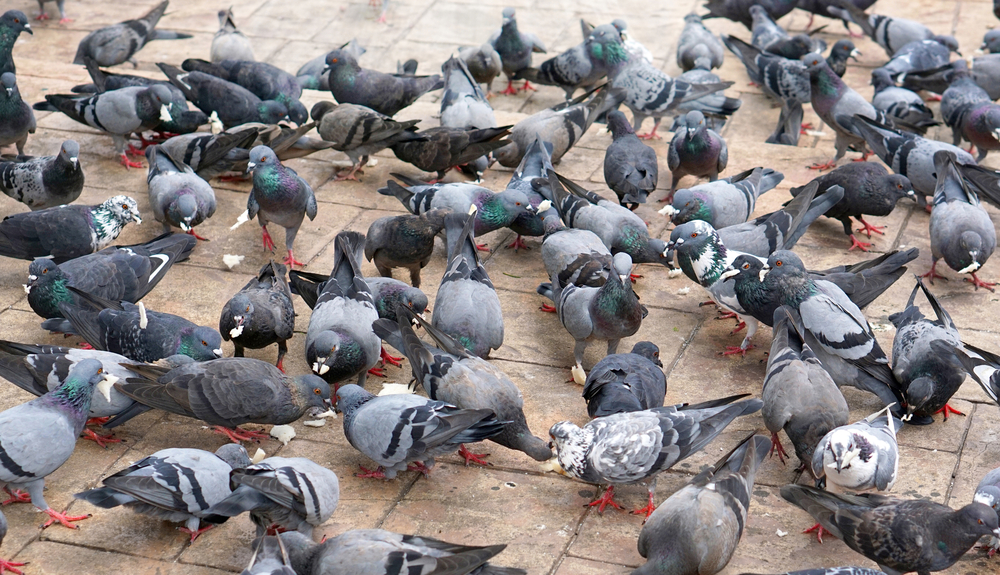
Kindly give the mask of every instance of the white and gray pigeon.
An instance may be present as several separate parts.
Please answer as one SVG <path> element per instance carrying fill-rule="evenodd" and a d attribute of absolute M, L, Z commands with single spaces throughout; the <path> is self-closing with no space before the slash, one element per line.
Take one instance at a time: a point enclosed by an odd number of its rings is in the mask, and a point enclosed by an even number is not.
<path fill-rule="evenodd" d="M 234 60 L 251 61 L 255 60 L 252 43 L 237 27 L 233 17 L 232 6 L 228 9 L 218 11 L 219 29 L 214 36 L 211 44 L 210 55 L 210 62 L 220 62 L 224 60 Z"/>
<path fill-rule="evenodd" d="M 79 160 L 79 144 L 73 140 L 67 140 L 62 143 L 58 155 L 39 157 L 21 156 L 9 161 L 0 161 L 0 191 L 27 206 L 32 210 L 39 210 L 71 203 L 80 197 L 85 180 L 83 170 Z"/>
<path fill-rule="evenodd" d="M 601 513 L 606 505 L 621 509 L 613 500 L 614 486 L 648 481 L 648 507 L 637 511 L 648 515 L 653 509 L 656 475 L 706 446 L 735 419 L 759 411 L 763 403 L 758 399 L 743 399 L 747 395 L 738 395 L 697 404 L 684 404 L 609 415 L 592 420 L 582 428 L 569 421 L 557 422 L 549 431 L 556 449 L 559 464 L 565 474 L 589 483 L 607 484 L 608 488 L 601 497 L 590 503 Z"/>
<path fill-rule="evenodd" d="M 765 193 L 773 189 L 784 180 L 784 175 L 769 168 L 756 167 L 725 179 L 679 190 L 673 194 L 672 203 L 660 210 L 660 214 L 668 216 L 676 226 L 694 220 L 704 220 L 718 230 L 745 223 L 749 220 L 754 211 L 757 199 Z M 671 170 L 675 176 L 678 172 Z"/>
<path fill-rule="evenodd" d="M 99 29 L 90 33 L 81 40 L 73 64 L 84 64 L 87 57 L 96 61 L 99 65 L 109 67 L 128 61 L 138 68 L 138 63 L 133 57 L 146 43 L 155 40 L 192 38 L 190 34 L 164 30 L 157 30 L 156 26 L 166 10 L 169 2 L 164 0 L 139 19 L 126 21 Z"/>
<path fill-rule="evenodd" d="M 401 394 L 377 396 L 352 383 L 337 389 L 337 410 L 343 413 L 345 437 L 354 448 L 378 464 L 379 468 L 374 471 L 361 467 L 363 477 L 394 479 L 398 472 L 410 469 L 427 473 L 434 464 L 434 458 L 458 451 L 462 444 L 479 442 L 503 432 L 505 426 L 490 409 L 467 410 L 414 394 Z"/>
<path fill-rule="evenodd" d="M 633 571 L 631 575 L 705 575 L 721 571 L 728 564 L 740 541 L 747 521 L 757 472 L 771 447 L 771 441 L 765 436 L 755 434 L 746 439 L 711 468 L 696 475 L 689 483 L 673 494 L 648 516 L 639 535 L 637 546 L 639 554 L 648 561 Z"/>
<path fill-rule="evenodd" d="M 942 258 L 949 267 L 961 274 L 970 274 L 971 279 L 966 278 L 977 290 L 981 286 L 993 292 L 995 284 L 978 279 L 977 273 L 995 250 L 997 242 L 995 226 L 976 194 L 959 170 L 954 156 L 946 151 L 937 151 L 934 156 L 934 164 L 937 175 L 937 183 L 933 200 L 933 209 L 930 220 L 930 235 L 932 255 L 932 268 L 926 275 L 932 284 L 934 279 L 944 277 L 936 273 L 936 265 Z"/>
<path fill-rule="evenodd" d="M 297 575 L 291 564 L 291 560 L 283 540 L 276 536 L 265 536 L 257 539 L 254 545 L 254 550 L 247 568 L 242 571 L 241 575 Z"/>
<path fill-rule="evenodd" d="M 700 16 L 694 12 L 685 16 L 685 25 L 678 39 L 678 44 L 676 54 L 677 65 L 685 72 L 694 69 L 710 70 L 722 66 L 724 51 L 723 46 L 717 37 L 705 27 Z"/>
<path fill-rule="evenodd" d="M 340 493 L 339 479 L 333 471 L 307 458 L 270 457 L 252 465 L 233 470 L 229 478 L 234 490 L 204 512 L 210 521 L 216 520 L 215 516 L 226 518 L 248 512 L 257 529 L 257 536 L 263 536 L 266 530 L 276 527 L 283 530 L 297 531 L 311 538 L 314 529 L 329 519 L 337 507 Z"/>
<path fill-rule="evenodd" d="M 293 170 L 283 165 L 272 149 L 260 144 L 251 150 L 247 170 L 253 173 L 253 186 L 247 199 L 247 213 L 250 220 L 257 218 L 261 225 L 264 248 L 273 251 L 275 245 L 268 232 L 267 225 L 272 222 L 285 228 L 285 245 L 288 254 L 282 262 L 291 268 L 297 265 L 302 266 L 306 265 L 294 258 L 293 248 L 296 235 L 305 217 L 314 220 L 317 214 L 317 202 L 311 186 Z"/>
<path fill-rule="evenodd" d="M 493 109 L 475 78 L 463 60 L 452 56 L 442 66 L 442 74 L 444 78 L 444 89 L 441 101 L 440 113 L 442 126 L 460 129 L 482 129 L 496 127 L 497 123 Z"/>
<path fill-rule="evenodd" d="M 830 13 L 847 21 L 853 22 L 862 28 L 863 32 L 884 49 L 890 58 L 904 46 L 911 42 L 927 40 L 935 37 L 935 33 L 922 23 L 913 20 L 865 13 L 850 2 L 844 2 L 840 7 L 832 6 L 828 9 Z"/>
<path fill-rule="evenodd" d="M 15 145 L 19 155 L 23 155 L 28 136 L 34 133 L 36 128 L 36 122 L 31 106 L 24 102 L 19 91 L 14 73 L 5 71 L 0 77 L 0 83 L 4 89 L 0 93 L 0 147 Z"/>
<path fill-rule="evenodd" d="M 659 356 L 659 348 L 650 341 L 642 341 L 635 344 L 630 353 L 614 354 L 606 356 L 596 364 L 588 375 L 583 390 L 583 396 L 587 404 L 588 414 L 593 418 L 633 411 L 639 411 L 656 407 L 662 407 L 666 390 L 666 379 L 662 370 L 663 366 Z"/>
<path fill-rule="evenodd" d="M 996 468 L 986 473 L 986 474 L 977 486 L 974 496 L 974 501 L 989 506 L 1000 513 L 1000 468 Z M 1000 537 L 996 536 L 991 536 L 989 546 L 989 554 L 992 558 L 1000 548 Z"/>
<path fill-rule="evenodd" d="M 517 91 L 513 86 L 513 80 L 518 78 L 518 73 L 531 66 L 532 53 L 546 53 L 545 46 L 535 34 L 520 32 L 515 15 L 515 8 L 507 7 L 502 10 L 502 28 L 491 35 L 489 42 L 501 57 L 502 69 L 508 80 L 508 85 L 500 94 L 515 95 Z M 520 91 L 526 91 L 532 88 L 526 80 Z"/>
<path fill-rule="evenodd" d="M 817 444 L 811 464 L 813 474 L 819 484 L 825 484 L 825 490 L 835 493 L 873 491 L 883 492 L 891 490 L 897 479 L 899 452 L 896 435 L 903 423 L 894 417 L 884 415 L 885 409 L 855 423 L 838 427 L 826 434 Z"/>
<path fill-rule="evenodd" d="M 913 91 L 896 86 L 888 71 L 882 68 L 873 70 L 871 82 L 874 88 L 872 104 L 877 110 L 882 112 L 898 128 L 922 135 L 930 128 L 940 124 L 934 117 L 933 111 L 924 104 L 923 99 Z"/>
<path fill-rule="evenodd" d="M 292 296 L 286 276 L 287 267 L 272 261 L 262 267 L 256 278 L 252 279 L 223 306 L 219 322 L 219 331 L 225 341 L 233 340 L 235 348 L 234 357 L 244 357 L 244 348 L 259 349 L 277 342 L 278 352 L 276 367 L 283 372 L 283 359 L 287 351 L 287 340 L 293 337 L 295 314 Z"/>
<path fill-rule="evenodd" d="M 608 128 L 612 135 L 612 142 L 606 150 L 604 161 L 604 178 L 608 186 L 618 196 L 620 204 L 634 210 L 641 203 L 645 203 L 648 195 L 656 188 L 658 177 L 658 164 L 655 151 L 640 141 L 622 112 L 615 110 L 607 114 Z"/>
<path fill-rule="evenodd" d="M 216 210 L 216 199 L 214 191 L 207 181 L 196 174 L 191 167 L 171 155 L 168 149 L 155 145 L 147 148 L 145 152 L 149 166 L 147 177 L 149 201 L 155 219 L 162 224 L 165 232 L 171 232 L 173 225 L 201 240 L 207 239 L 196 233 L 194 228 L 212 216 Z"/>
<path fill-rule="evenodd" d="M 684 128 L 677 130 L 668 147 L 667 159 L 672 178 L 671 191 L 665 201 L 671 202 L 683 176 L 707 177 L 711 183 L 716 181 L 720 172 L 725 170 L 728 162 L 728 150 L 725 140 L 717 133 L 708 127 L 704 114 L 696 109 L 687 113 L 684 119 Z"/>
<path fill-rule="evenodd" d="M 229 442 L 214 453 L 198 449 L 182 448 L 163 449 L 143 458 L 130 466 L 104 479 L 101 487 L 75 494 L 74 498 L 84 500 L 99 508 L 110 509 L 123 505 L 138 513 L 160 519 L 184 524 L 179 530 L 189 535 L 192 544 L 199 535 L 215 526 L 211 524 L 199 529 L 201 521 L 207 517 L 209 508 L 231 494 L 230 473 L 250 465 L 251 461 L 244 447 Z"/>
<path fill-rule="evenodd" d="M 450 543 L 422 536 L 404 535 L 377 529 L 359 529 L 349 531 L 318 544 L 299 532 L 287 532 L 279 535 L 288 550 L 292 565 L 298 575 L 338 575 L 348 573 L 355 575 L 394 575 L 403 573 L 410 575 L 527 575 L 524 569 L 499 567 L 488 562 L 505 549 L 505 545 L 478 547 Z"/>
<path fill-rule="evenodd" d="M 620 18 L 616 18 L 611 24 L 619 33 L 622 43 L 630 57 L 640 59 L 651 64 L 654 58 L 650 50 L 628 33 L 626 21 Z"/>

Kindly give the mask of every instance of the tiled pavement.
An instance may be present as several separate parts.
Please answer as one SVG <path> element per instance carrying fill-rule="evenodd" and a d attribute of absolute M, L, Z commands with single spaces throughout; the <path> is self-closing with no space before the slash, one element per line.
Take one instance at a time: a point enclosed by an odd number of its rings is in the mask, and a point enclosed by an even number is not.
<path fill-rule="evenodd" d="M 596 488 L 542 470 L 524 456 L 487 443 L 493 468 L 464 468 L 455 457 L 444 458 L 427 479 L 407 472 L 390 482 L 359 480 L 352 473 L 367 460 L 347 445 L 338 419 L 323 429 L 294 426 L 299 435 L 286 447 L 272 440 L 260 445 L 269 454 L 307 456 L 339 473 L 343 499 L 321 534 L 333 535 L 351 528 L 379 527 L 467 544 L 508 544 L 498 563 L 559 575 L 626 573 L 641 562 L 635 544 L 641 525 L 639 518 L 610 510 L 602 516 L 584 507 Z M 632 35 L 652 50 L 658 66 L 675 75 L 674 46 L 685 14 L 697 6 L 695 2 L 648 2 L 546 0 L 392 0 L 387 26 L 375 22 L 379 9 L 340 0 L 248 0 L 234 5 L 238 24 L 255 42 L 257 56 L 292 72 L 309 59 L 356 36 L 368 49 L 363 66 L 393 71 L 397 61 L 416 56 L 423 72 L 432 72 L 457 46 L 482 43 L 498 25 L 502 6 L 516 5 L 520 26 L 541 36 L 553 55 L 579 42 L 579 17 L 598 23 L 626 17 Z M 117 434 L 127 442 L 104 449 L 82 440 L 70 461 L 47 480 L 50 505 L 95 515 L 74 531 L 58 527 L 40 531 L 41 517 L 29 504 L 4 508 L 11 527 L 0 556 L 30 562 L 27 573 L 161 573 L 197 575 L 241 571 L 248 561 L 254 528 L 243 516 L 207 533 L 192 545 L 174 526 L 121 510 L 99 510 L 71 496 L 157 449 L 178 446 L 215 450 L 224 441 L 193 420 L 152 412 L 125 425 Z M 764 328 L 747 358 L 718 356 L 721 347 L 740 341 L 710 308 L 697 307 L 703 297 L 686 278 L 668 279 L 664 268 L 645 265 L 636 290 L 651 311 L 638 334 L 621 347 L 646 338 L 658 344 L 668 373 L 668 402 L 695 401 L 740 392 L 759 393 L 770 335 Z M 579 386 L 566 382 L 573 343 L 552 315 L 539 314 L 535 286 L 546 279 L 538 254 L 539 239 L 529 239 L 530 252 L 497 249 L 485 262 L 502 300 L 507 338 L 494 360 L 523 390 L 529 424 L 538 436 L 558 420 L 587 421 Z M 952 403 L 967 415 L 900 432 L 902 459 L 895 494 L 964 506 L 982 474 L 1000 463 L 998 411 L 970 379 Z M 200 244 L 189 261 L 176 267 L 144 301 L 149 308 L 180 314 L 204 325 L 216 325 L 221 305 L 266 261 L 256 224 L 228 229 L 243 210 L 249 185 L 213 182 L 220 205 L 215 216 L 198 230 L 212 240 Z M 726 574 L 849 564 L 871 564 L 836 540 L 821 545 L 798 532 L 812 521 L 778 496 L 778 487 L 798 479 L 793 468 L 768 459 L 758 476 L 746 531 Z M 832 134 L 806 138 L 796 148 L 762 145 L 778 114 L 730 55 L 720 73 L 745 104 L 723 131 L 730 147 L 730 174 L 761 164 L 785 173 L 785 182 L 760 200 L 759 213 L 771 211 L 788 198 L 788 188 L 806 183 L 813 175 L 805 166 L 833 155 Z M 68 1 L 71 25 L 36 24 L 34 36 L 23 35 L 14 50 L 22 96 L 33 102 L 87 80 L 84 69 L 70 64 L 79 39 L 96 27 L 142 15 L 153 0 Z M 375 218 L 402 211 L 398 201 L 374 192 L 392 169 L 418 175 L 384 152 L 359 183 L 329 183 L 317 188 L 319 217 L 303 226 L 296 246 L 309 271 L 328 272 L 332 263 L 332 238 L 341 229 L 365 230 Z M 144 170 L 127 171 L 116 163 L 110 140 L 60 115 L 38 114 L 39 130 L 28 142 L 29 154 L 52 154 L 66 137 L 79 140 L 88 183 L 80 202 L 96 203 L 117 192 L 136 196 L 147 223 L 124 231 L 121 244 L 152 239 L 161 230 L 149 214 Z M 881 0 L 879 12 L 919 19 L 940 33 L 954 33 L 967 55 L 977 47 L 987 26 L 996 22 L 987 1 Z M 153 42 L 138 54 L 140 72 L 157 75 L 155 62 L 207 56 L 220 5 L 202 0 L 175 0 L 160 26 L 193 33 L 192 40 Z M 952 280 L 933 287 L 969 342 L 991 349 L 1000 348 L 997 294 L 973 290 L 948 271 Z M 41 330 L 24 297 L 25 262 L 0 259 L 0 339 L 64 344 Z M 875 238 L 876 253 L 907 245 L 922 249 L 913 271 L 929 268 L 928 215 L 904 202 L 883 222 L 889 234 Z M 661 501 L 763 421 L 756 415 L 739 420 L 709 446 L 660 478 L 657 501 Z M 610 137 L 595 127 L 556 167 L 560 172 L 606 195 L 601 166 Z M 796 247 L 808 265 L 820 268 L 861 258 L 843 251 L 848 244 L 837 221 L 817 222 Z M 493 99 L 500 123 L 511 123 L 561 100 L 562 91 L 546 87 L 536 93 Z M 894 331 L 886 316 L 901 308 L 913 284 L 906 277 L 866 310 L 884 349 L 890 349 Z M 870 68 L 885 61 L 880 47 L 861 39 L 862 62 L 848 70 L 846 80 L 867 97 Z M 341 154 L 323 153 L 288 163 L 315 186 L 326 179 Z M 299 337 L 294 338 L 286 364 L 291 374 L 306 372 L 302 348 L 309 310 L 297 300 Z M 437 125 L 438 93 L 399 113 L 400 118 L 421 118 L 425 127 Z M 972 552 L 947 573 L 994 573 L 998 566 Z M 668 236 L 663 218 L 655 213 L 659 191 L 639 210 L 655 235 Z M 846 389 L 854 420 L 877 410 L 872 397 Z M 430 301 L 443 268 L 443 247 L 423 276 Z M 12 385 L 0 385 L 0 408 L 30 399 Z M 499 191 L 511 176 L 509 169 L 489 170 L 485 184 Z M 728 22 L 712 21 L 711 29 L 748 38 L 748 31 Z M 643 486 L 620 489 L 627 504 L 644 503 Z M 231 272 L 221 262 L 224 253 L 247 255 L 242 265 Z M 802 31 L 808 16 L 797 11 L 780 23 Z M 507 230 L 484 237 L 496 249 L 511 240 Z M 831 43 L 843 36 L 841 24 L 831 22 L 824 37 Z M 30 0 L 3 3 L 33 15 L 38 7 Z M 0 216 L 20 211 L 20 204 L 0 199 Z M 410 369 L 389 369 L 389 381 L 405 381 Z M 987 263 L 983 276 L 1000 278 L 1000 263 Z M 248 354 L 273 362 L 274 347 Z M 306 106 L 330 95 L 309 91 Z M 599 358 L 596 344 L 588 355 L 587 368 Z M 666 140 L 652 144 L 663 160 Z M 669 183 L 664 160 L 660 188 Z"/>

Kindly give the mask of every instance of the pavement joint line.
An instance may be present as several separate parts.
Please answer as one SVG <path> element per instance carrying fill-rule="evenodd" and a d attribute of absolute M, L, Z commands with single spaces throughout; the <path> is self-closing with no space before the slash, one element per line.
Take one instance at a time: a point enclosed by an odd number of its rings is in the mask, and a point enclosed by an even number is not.
<path fill-rule="evenodd" d="M 956 461 L 951 474 L 948 487 L 946 491 L 944 500 L 946 505 L 950 504 L 951 499 L 955 484 L 956 479 L 960 468 L 965 447 L 975 417 L 979 410 L 979 406 L 973 403 L 973 409 L 967 418 L 966 426 L 959 444 Z"/>
<path fill-rule="evenodd" d="M 670 364 L 668 368 L 664 370 L 665 377 L 669 380 L 675 368 L 679 363 L 687 349 L 693 341 L 699 331 L 707 320 L 704 316 L 698 320 L 686 339 L 682 343 L 675 357 Z"/>
<path fill-rule="evenodd" d="M 388 506 L 386 510 L 375 524 L 375 528 L 381 529 L 386 521 L 393 511 L 397 508 L 399 504 L 412 490 L 415 485 L 423 476 L 423 474 L 418 472 L 408 485 L 403 488 L 392 501 L 391 505 Z"/>

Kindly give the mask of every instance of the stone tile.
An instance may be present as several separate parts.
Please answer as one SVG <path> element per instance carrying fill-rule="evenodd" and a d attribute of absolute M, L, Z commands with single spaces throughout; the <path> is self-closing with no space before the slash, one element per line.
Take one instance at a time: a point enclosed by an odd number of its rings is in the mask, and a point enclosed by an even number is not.
<path fill-rule="evenodd" d="M 145 559 L 125 554 L 108 552 L 84 547 L 48 542 L 32 543 L 23 553 L 18 554 L 17 561 L 30 562 L 30 571 L 40 575 L 64 573 L 70 565 L 79 573 L 84 574 L 106 573 L 108 569 L 144 575 L 169 572 L 181 575 L 221 575 L 224 571 L 198 565 L 187 565 L 180 563 Z"/>
<path fill-rule="evenodd" d="M 632 571 L 629 567 L 593 561 L 567 556 L 560 565 L 555 575 L 626 575 Z"/>

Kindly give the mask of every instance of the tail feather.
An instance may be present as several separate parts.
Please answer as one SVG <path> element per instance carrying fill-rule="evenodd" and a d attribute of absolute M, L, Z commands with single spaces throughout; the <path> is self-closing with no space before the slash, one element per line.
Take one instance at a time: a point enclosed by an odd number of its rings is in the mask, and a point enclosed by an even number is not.
<path fill-rule="evenodd" d="M 84 500 L 100 508 L 109 509 L 137 501 L 133 497 L 110 488 L 103 487 L 89 490 L 80 493 L 74 494 L 74 498 Z"/>
<path fill-rule="evenodd" d="M 147 41 L 160 40 L 167 40 L 188 39 L 194 37 L 190 34 L 167 30 L 154 29 Z"/>

